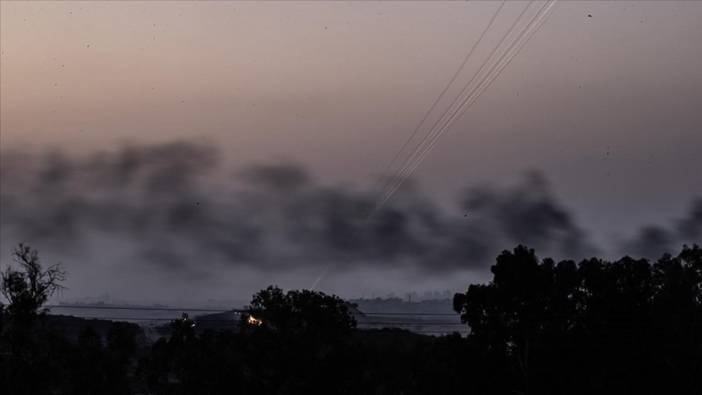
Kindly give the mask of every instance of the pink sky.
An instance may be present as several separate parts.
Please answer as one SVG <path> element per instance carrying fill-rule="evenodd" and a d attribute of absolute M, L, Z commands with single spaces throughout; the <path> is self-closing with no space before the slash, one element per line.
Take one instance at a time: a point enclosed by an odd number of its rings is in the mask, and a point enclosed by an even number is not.
<path fill-rule="evenodd" d="M 46 149 L 60 147 L 74 153 L 113 149 L 124 142 L 149 143 L 183 139 L 216 143 L 234 165 L 283 160 L 297 161 L 328 182 L 368 183 L 387 163 L 447 81 L 499 3 L 495 2 L 166 2 L 2 2 L 0 25 L 0 144 L 3 149 Z M 431 195 L 444 200 L 460 189 L 487 181 L 505 183 L 530 169 L 541 170 L 553 182 L 555 191 L 600 238 L 651 222 L 662 223 L 685 212 L 692 197 L 702 195 L 699 154 L 702 143 L 702 2 L 590 2 L 560 1 L 550 19 L 475 106 L 459 120 L 422 165 L 416 176 Z M 502 18 L 477 58 L 481 60 L 524 3 L 508 2 Z"/>

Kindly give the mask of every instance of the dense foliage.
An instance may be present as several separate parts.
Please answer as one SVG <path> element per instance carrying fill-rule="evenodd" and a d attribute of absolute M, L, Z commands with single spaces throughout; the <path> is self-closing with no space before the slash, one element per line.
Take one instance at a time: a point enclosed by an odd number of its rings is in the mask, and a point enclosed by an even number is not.
<path fill-rule="evenodd" d="M 521 246 L 511 252 L 503 251 L 492 268 L 493 281 L 485 285 L 471 285 L 465 294 L 456 294 L 453 307 L 472 330 L 470 340 L 481 347 L 484 353 L 505 359 L 513 386 L 523 392 L 536 393 L 665 393 L 675 389 L 687 393 L 702 393 L 702 251 L 699 247 L 685 248 L 677 257 L 665 256 L 653 264 L 643 259 L 623 258 L 613 263 L 592 258 L 581 262 L 565 261 L 556 263 L 547 258 L 539 262 L 533 251 Z"/>
<path fill-rule="evenodd" d="M 612 263 L 594 258 L 580 262 L 539 260 L 533 251 L 521 246 L 501 254 L 492 268 L 493 279 L 489 284 L 470 285 L 466 293 L 455 295 L 453 307 L 472 331 L 467 338 L 454 335 L 433 338 L 399 330 L 356 330 L 351 306 L 339 298 L 312 291 L 288 291 L 273 286 L 254 295 L 250 308 L 251 323 L 246 316 L 239 331 L 200 330 L 187 315 L 172 322 L 168 335 L 150 344 L 144 342 L 140 328 L 119 322 L 97 330 L 88 325 L 75 338 L 58 331 L 47 316 L 38 316 L 19 343 L 9 336 L 16 321 L 12 314 L 0 315 L 0 391 L 13 394 L 299 394 L 619 394 L 642 393 L 702 394 L 702 248 L 685 247 L 678 256 L 664 256 L 655 263 L 626 257 Z"/>

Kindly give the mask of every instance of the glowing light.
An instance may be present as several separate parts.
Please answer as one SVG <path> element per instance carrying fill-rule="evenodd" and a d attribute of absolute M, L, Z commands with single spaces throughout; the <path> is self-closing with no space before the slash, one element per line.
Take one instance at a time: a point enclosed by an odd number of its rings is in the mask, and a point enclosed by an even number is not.
<path fill-rule="evenodd" d="M 250 325 L 255 326 L 259 326 L 263 324 L 263 321 L 260 319 L 258 319 L 250 315 L 249 315 L 247 319 L 247 323 Z"/>

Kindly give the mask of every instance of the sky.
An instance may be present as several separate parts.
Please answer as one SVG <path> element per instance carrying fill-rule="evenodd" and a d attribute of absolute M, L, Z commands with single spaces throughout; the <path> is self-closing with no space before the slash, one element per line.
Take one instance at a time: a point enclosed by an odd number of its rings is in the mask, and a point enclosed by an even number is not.
<path fill-rule="evenodd" d="M 130 284 L 139 284 L 139 297 L 172 298 L 194 281 L 203 295 L 247 295 L 273 281 L 293 287 L 308 286 L 321 270 L 331 272 L 320 288 L 353 296 L 408 290 L 452 289 L 486 279 L 490 260 L 480 254 L 474 259 L 488 262 L 409 272 L 402 262 L 425 256 L 413 249 L 358 256 L 345 269 L 326 269 L 328 262 L 347 259 L 334 254 L 299 255 L 316 264 L 261 270 L 262 262 L 289 258 L 289 245 L 316 250 L 323 231 L 304 240 L 267 241 L 276 254 L 210 257 L 248 263 L 198 270 L 173 270 L 141 263 L 126 267 L 118 262 L 136 259 L 123 251 L 143 250 L 128 232 L 92 211 L 67 212 L 94 222 L 78 222 L 89 231 L 71 248 L 56 248 L 62 227 L 39 230 L 26 224 L 60 216 L 63 211 L 41 211 L 58 198 L 105 203 L 108 196 L 134 189 L 133 206 L 148 207 L 157 196 L 120 184 L 98 187 L 85 180 L 86 176 L 111 179 L 95 167 L 95 158 L 103 158 L 114 167 L 129 151 L 141 159 L 146 173 L 180 166 L 190 173 L 164 189 L 183 198 L 182 185 L 200 189 L 200 200 L 244 199 L 232 180 L 244 178 L 260 193 L 288 194 L 275 175 L 304 174 L 306 191 L 323 203 L 333 192 L 361 206 L 370 198 L 362 196 L 374 183 L 449 79 L 498 7 L 500 2 L 4 2 L 0 3 L 0 146 L 3 158 L 1 253 L 4 263 L 14 242 L 31 241 L 50 260 L 61 258 L 73 272 L 66 295 L 78 297 L 106 292 L 128 296 Z M 567 2 L 559 2 L 548 20 L 482 96 L 451 128 L 419 167 L 410 188 L 401 190 L 390 205 L 411 219 L 419 201 L 441 217 L 439 229 L 450 238 L 461 238 L 466 203 L 491 191 L 496 201 L 483 207 L 486 220 L 502 236 L 469 236 L 480 240 L 504 238 L 505 243 L 533 241 L 529 232 L 516 232 L 530 217 L 519 223 L 501 218 L 500 209 L 523 206 L 515 196 L 535 192 L 568 218 L 549 221 L 577 240 L 578 248 L 545 249 L 548 254 L 624 253 L 643 243 L 634 240 L 645 226 L 676 230 L 696 218 L 694 202 L 702 196 L 699 153 L 702 146 L 702 23 L 702 4 L 695 2 Z M 462 75 L 475 71 L 526 2 L 508 2 Z M 54 186 L 40 166 L 54 167 L 67 161 L 71 182 Z M 244 208 L 219 202 L 216 206 L 240 220 Z M 215 213 L 199 226 L 228 230 L 236 226 L 217 223 Z M 51 193 L 24 202 L 16 196 L 43 188 Z M 202 166 L 178 158 L 182 153 L 215 164 Z M 430 243 L 418 249 L 433 257 L 442 248 Z M 139 255 L 138 261 L 161 261 L 164 250 L 155 255 Z M 280 227 L 279 217 L 270 214 L 264 228 Z M 196 244 L 186 256 L 192 263 L 204 245 Z M 264 206 L 269 214 L 286 204 L 276 201 Z M 669 230 L 664 239 L 675 245 L 677 231 Z M 194 236 L 186 232 L 176 244 L 189 243 Z M 397 262 L 389 266 L 372 263 L 388 259 Z M 513 246 L 490 246 L 489 251 Z"/>

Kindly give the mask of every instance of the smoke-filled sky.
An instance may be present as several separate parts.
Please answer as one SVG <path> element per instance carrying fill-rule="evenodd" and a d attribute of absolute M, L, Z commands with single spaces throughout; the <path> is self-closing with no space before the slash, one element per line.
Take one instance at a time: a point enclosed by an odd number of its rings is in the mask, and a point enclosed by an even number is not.
<path fill-rule="evenodd" d="M 702 176 L 699 170 L 702 144 L 702 2 L 559 2 L 548 21 L 485 93 L 438 143 L 410 182 L 369 222 L 363 215 L 373 203 L 377 178 L 453 73 L 500 3 L 496 2 L 159 2 L 1 2 L 0 28 L 1 262 L 7 262 L 12 244 L 23 240 L 37 247 L 46 261 L 62 260 L 70 271 L 68 297 L 104 293 L 135 298 L 244 297 L 272 282 L 287 287 L 309 287 L 321 271 L 329 273 L 319 288 L 351 296 L 465 287 L 468 282 L 485 280 L 495 253 L 525 241 L 545 255 L 576 257 L 629 253 L 651 255 L 702 239 Z M 475 70 L 525 3 L 508 2 L 465 72 Z"/>

